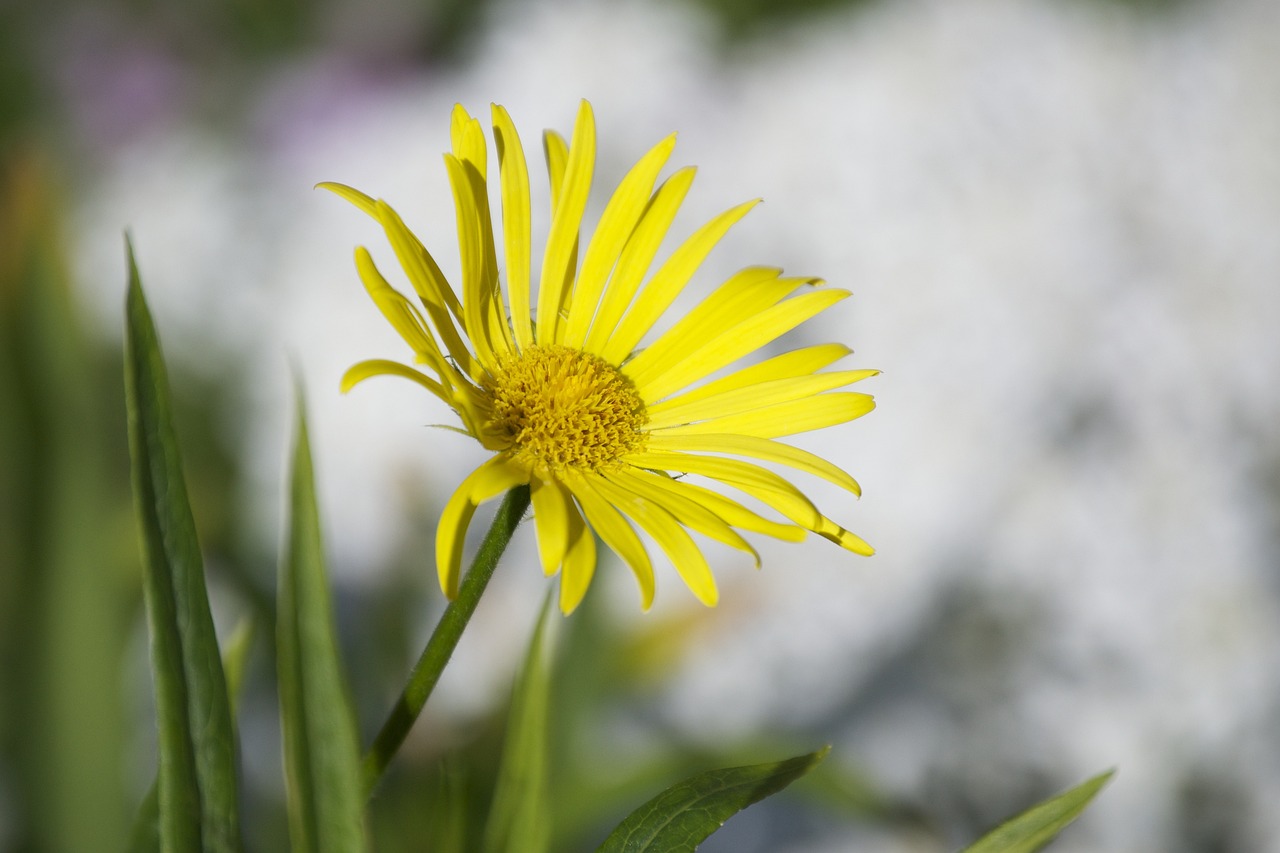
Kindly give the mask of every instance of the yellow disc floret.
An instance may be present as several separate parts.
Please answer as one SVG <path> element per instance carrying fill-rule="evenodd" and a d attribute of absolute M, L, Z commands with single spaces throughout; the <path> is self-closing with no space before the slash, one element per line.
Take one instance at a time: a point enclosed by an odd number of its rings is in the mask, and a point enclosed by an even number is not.
<path fill-rule="evenodd" d="M 648 421 L 643 401 L 632 383 L 618 369 L 596 355 L 560 345 L 534 345 L 503 361 L 484 384 L 492 409 L 485 436 L 530 466 L 558 473 L 570 469 L 597 471 L 615 466 L 624 455 L 643 449 L 645 436 L 641 429 Z"/>

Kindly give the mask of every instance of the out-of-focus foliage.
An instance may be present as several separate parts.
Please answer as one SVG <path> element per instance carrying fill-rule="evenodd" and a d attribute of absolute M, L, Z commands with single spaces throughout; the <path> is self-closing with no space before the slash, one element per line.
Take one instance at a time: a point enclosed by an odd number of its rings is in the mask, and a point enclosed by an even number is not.
<path fill-rule="evenodd" d="M 111 411 L 120 400 L 118 378 L 85 338 L 72 301 L 60 239 L 59 206 L 49 167 L 38 155 L 14 152 L 0 168 L 0 520 L 0 790 L 6 791 L 13 826 L 0 825 L 0 847 L 15 850 L 88 850 L 122 845 L 129 809 L 121 785 L 124 740 L 121 658 L 128 634 L 134 549 L 126 483 L 120 466 L 123 421 Z"/>

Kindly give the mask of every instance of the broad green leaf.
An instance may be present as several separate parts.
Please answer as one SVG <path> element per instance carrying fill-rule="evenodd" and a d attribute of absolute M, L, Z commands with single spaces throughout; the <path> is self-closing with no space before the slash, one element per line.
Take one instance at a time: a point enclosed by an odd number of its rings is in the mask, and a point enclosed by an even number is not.
<path fill-rule="evenodd" d="M 826 757 L 830 746 L 818 751 L 779 762 L 716 770 L 698 774 L 668 789 L 636 810 L 619 825 L 599 849 L 600 853 L 681 853 L 695 850 L 698 844 L 722 826 L 727 819 L 741 810 L 779 791 L 808 772 Z"/>
<path fill-rule="evenodd" d="M 295 853 L 347 853 L 366 849 L 359 767 L 359 748 L 355 717 L 350 703 L 333 621 L 331 597 L 324 556 L 304 407 L 299 398 L 291 490 L 291 516 L 285 556 L 281 564 L 277 611 L 277 660 L 288 794 L 290 836 Z"/>
<path fill-rule="evenodd" d="M 488 853 L 543 853 L 548 847 L 551 828 L 549 818 L 552 809 L 547 786 L 548 747 L 547 742 L 550 671 L 544 652 L 551 601 L 549 596 L 543 607 L 515 688 L 509 714 L 503 753 L 494 792 L 492 805 L 486 826 L 483 849 Z"/>
<path fill-rule="evenodd" d="M 962 853 L 1032 853 L 1041 849 L 1065 827 L 1079 816 L 1098 792 L 1115 775 L 1113 770 L 1094 777 L 1062 794 L 1041 802 L 1002 824 L 966 849 Z"/>
<path fill-rule="evenodd" d="M 234 735 L 225 679 L 207 597 L 201 555 L 186 490 L 172 416 L 167 376 L 153 323 L 143 293 L 131 245 L 127 246 L 130 279 L 126 308 L 125 378 L 133 484 L 144 550 L 144 590 L 150 635 L 160 752 L 158 799 L 161 848 L 174 853 L 240 851 Z"/>
<path fill-rule="evenodd" d="M 233 724 L 243 686 L 245 669 L 254 634 L 254 623 L 246 617 L 237 627 L 228 640 L 223 657 L 223 662 L 233 720 Z M 157 784 L 153 782 L 139 807 L 126 850 L 130 853 L 157 853 L 160 849 Z"/>

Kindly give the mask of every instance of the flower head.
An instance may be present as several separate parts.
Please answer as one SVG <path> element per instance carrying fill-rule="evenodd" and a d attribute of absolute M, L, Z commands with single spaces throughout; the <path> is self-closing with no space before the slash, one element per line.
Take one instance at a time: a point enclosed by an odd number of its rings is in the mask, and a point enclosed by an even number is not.
<path fill-rule="evenodd" d="M 365 248 L 356 249 L 356 267 L 372 299 L 412 349 L 422 370 L 394 361 L 372 360 L 353 365 L 341 381 L 344 391 L 373 375 L 400 375 L 424 386 L 456 410 L 465 431 L 495 454 L 463 480 L 442 511 L 436 543 L 440 584 L 451 598 L 457 592 L 466 527 L 479 504 L 521 484 L 530 485 L 540 560 L 547 575 L 561 571 L 560 606 L 567 613 L 579 605 L 597 564 L 594 532 L 632 568 L 647 610 L 654 596 L 654 570 L 637 528 L 657 542 L 694 594 L 708 606 L 717 603 L 717 585 L 692 531 L 759 557 L 739 530 L 798 542 L 810 530 L 857 554 L 873 554 L 867 543 L 821 514 L 797 487 L 760 461 L 823 477 L 858 496 L 858 482 L 829 461 L 774 439 L 853 420 L 874 408 L 870 395 L 840 390 L 877 370 L 823 371 L 852 351 L 840 344 L 807 346 L 710 378 L 849 295 L 813 278 L 784 277 L 776 268 L 749 267 L 730 277 L 695 308 L 639 348 L 712 248 L 757 202 L 734 206 L 701 227 L 651 273 L 654 258 L 693 180 L 693 168 L 680 169 L 658 185 L 658 176 L 675 147 L 674 134 L 657 144 L 623 177 L 589 238 L 581 232 L 596 151 L 594 113 L 583 100 L 570 143 L 551 131 L 543 136 L 551 188 L 552 217 L 534 302 L 529 177 L 523 149 L 507 111 L 492 107 L 502 221 L 505 291 L 500 282 L 495 232 L 489 207 L 487 145 L 480 123 L 458 105 L 452 115 L 452 152 L 444 155 L 456 207 L 462 275 L 460 298 L 427 250 L 387 204 L 341 184 L 322 184 L 373 217 L 384 230 L 421 304 L 421 309 L 386 283 Z M 735 491 L 781 516 L 773 520 L 742 504 Z M 730 496 L 681 475 L 692 475 L 731 490 Z"/>

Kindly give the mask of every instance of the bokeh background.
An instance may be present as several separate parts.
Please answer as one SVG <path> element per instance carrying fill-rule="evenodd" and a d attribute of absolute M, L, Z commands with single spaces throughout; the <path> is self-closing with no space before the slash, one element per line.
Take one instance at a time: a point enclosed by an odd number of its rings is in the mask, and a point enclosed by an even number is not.
<path fill-rule="evenodd" d="M 763 546 L 760 573 L 733 552 L 713 552 L 723 603 L 708 612 L 668 572 L 647 615 L 624 568 L 605 563 L 581 613 L 560 623 L 554 791 L 561 808 L 554 850 L 590 850 L 629 809 L 687 772 L 836 746 L 820 773 L 738 816 L 702 848 L 709 851 L 938 851 L 957 848 L 1009 813 L 1111 766 L 1120 774 L 1055 850 L 1206 853 L 1280 850 L 1280 165 L 1280 6 L 1268 0 L 750 0 L 405 0 L 152 3 L 11 1 L 0 7 L 0 850 L 120 850 L 156 761 L 136 537 L 128 486 L 120 349 L 124 285 L 123 232 L 129 228 L 173 374 L 182 440 L 221 634 L 247 620 L 256 630 L 240 721 L 251 850 L 286 848 L 270 622 L 293 373 L 306 385 L 338 614 L 366 743 L 441 609 L 430 553 L 436 514 L 450 489 L 483 455 L 472 441 L 427 425 L 451 422 L 448 411 L 410 384 L 378 380 L 340 397 L 337 378 L 356 359 L 406 355 L 360 288 L 350 251 L 367 244 L 389 273 L 396 266 L 372 222 L 313 184 L 337 179 L 389 200 L 454 273 L 453 210 L 441 159 L 454 102 L 485 118 L 491 100 L 508 106 L 534 159 L 542 127 L 568 131 L 580 97 L 595 104 L 601 144 L 590 218 L 631 163 L 672 129 L 681 133 L 673 162 L 701 167 L 676 234 L 749 197 L 766 199 L 712 254 L 690 297 L 747 263 L 775 264 L 853 290 L 854 296 L 785 342 L 849 342 L 852 366 L 882 368 L 871 417 L 799 440 L 860 477 L 864 499 L 806 482 L 821 507 L 880 549 L 867 561 L 827 545 Z M 513 671 L 546 589 L 523 531 L 370 817 L 378 850 L 449 850 L 461 828 L 481 822 Z"/>

